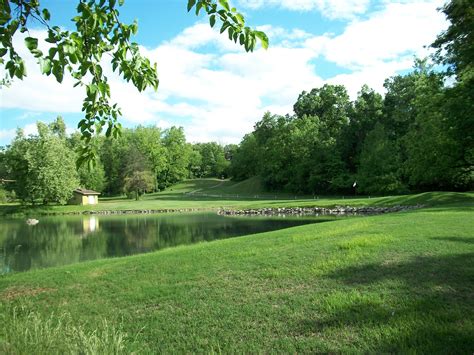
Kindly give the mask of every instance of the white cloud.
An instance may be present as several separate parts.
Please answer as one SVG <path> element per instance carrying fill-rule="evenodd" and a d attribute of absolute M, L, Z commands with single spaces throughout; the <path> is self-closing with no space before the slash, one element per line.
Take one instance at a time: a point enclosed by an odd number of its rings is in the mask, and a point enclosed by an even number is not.
<path fill-rule="evenodd" d="M 386 63 L 382 62 L 353 72 L 349 74 L 343 74 L 337 75 L 327 80 L 328 83 L 335 84 L 344 85 L 352 99 L 356 98 L 358 93 L 363 85 L 366 84 L 375 90 L 380 93 L 384 92 L 383 84 L 385 79 L 395 75 L 398 71 L 413 67 L 413 57 L 408 57 L 406 58 Z"/>
<path fill-rule="evenodd" d="M 372 65 L 376 65 L 382 61 L 395 60 L 401 56 L 406 54 L 422 56 L 429 53 L 423 46 L 429 45 L 442 30 L 446 28 L 447 23 L 443 15 L 437 11 L 433 3 L 420 1 L 405 3 L 390 3 L 382 10 L 374 14 L 367 20 L 360 20 L 350 23 L 341 35 L 333 37 L 327 35 L 308 39 L 306 45 L 313 48 L 318 52 L 323 51 L 325 58 L 330 61 L 342 66 L 355 69 Z"/>
<path fill-rule="evenodd" d="M 293 11 L 319 11 L 322 15 L 331 19 L 348 19 L 352 18 L 356 15 L 364 13 L 367 9 L 370 3 L 370 0 L 239 0 L 239 4 L 244 7 L 255 9 L 270 6 L 274 6 Z"/>

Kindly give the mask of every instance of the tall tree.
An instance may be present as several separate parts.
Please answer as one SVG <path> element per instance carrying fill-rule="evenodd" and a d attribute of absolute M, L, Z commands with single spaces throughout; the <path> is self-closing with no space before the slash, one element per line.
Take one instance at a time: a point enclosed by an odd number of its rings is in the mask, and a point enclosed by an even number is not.
<path fill-rule="evenodd" d="M 445 122 L 444 129 L 449 133 L 450 137 L 458 143 L 456 167 L 463 170 L 462 178 L 468 181 L 471 187 L 474 186 L 474 72 L 474 2 L 467 0 L 450 0 L 442 9 L 450 23 L 448 29 L 439 35 L 437 39 L 432 45 L 437 51 L 434 59 L 448 67 L 446 75 L 455 77 L 455 83 L 447 89 L 443 107 L 444 114 L 449 118 Z"/>
<path fill-rule="evenodd" d="M 15 183 L 15 191 L 20 199 L 34 203 L 39 200 L 46 204 L 50 202 L 66 203 L 71 196 L 72 198 L 72 192 L 79 184 L 75 167 L 75 158 L 74 154 L 67 146 L 65 140 L 54 134 L 50 130 L 48 126 L 38 123 L 38 129 L 39 135 L 25 138 L 20 130 L 13 142 L 8 154 L 8 158 Z"/>
<path fill-rule="evenodd" d="M 374 127 L 376 123 L 381 121 L 383 113 L 383 97 L 365 84 L 359 92 L 357 97 L 349 113 L 349 125 L 345 126 L 341 138 L 338 143 L 342 153 L 342 157 L 351 175 L 355 174 L 358 167 L 363 143 L 367 135 Z"/>
<path fill-rule="evenodd" d="M 166 168 L 160 173 L 158 182 L 161 188 L 169 186 L 187 177 L 188 173 L 187 168 L 189 164 L 189 159 L 191 148 L 186 142 L 184 131 L 182 127 L 171 127 L 170 129 L 166 130 L 163 139 L 163 143 L 166 149 L 166 162 L 167 160 Z"/>
<path fill-rule="evenodd" d="M 360 163 L 360 167 L 358 173 L 358 188 L 363 192 L 371 194 L 383 194 L 398 193 L 405 190 L 401 182 L 400 171 L 400 157 L 398 148 L 394 141 L 390 139 L 382 124 L 377 123 L 374 128 L 367 136 L 362 148 Z"/>

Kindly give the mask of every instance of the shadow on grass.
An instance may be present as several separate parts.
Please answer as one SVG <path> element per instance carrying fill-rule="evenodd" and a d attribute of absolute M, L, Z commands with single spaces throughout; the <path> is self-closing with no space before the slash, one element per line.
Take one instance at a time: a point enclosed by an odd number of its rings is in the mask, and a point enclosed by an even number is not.
<path fill-rule="evenodd" d="M 428 192 L 424 193 L 418 194 L 412 196 L 408 195 L 397 196 L 381 197 L 374 205 L 393 205 L 397 204 L 412 205 L 421 204 L 429 206 L 452 205 L 457 205 L 474 206 L 474 200 L 471 193 L 447 192 Z"/>
<path fill-rule="evenodd" d="M 343 296 L 329 302 L 330 306 L 313 319 L 305 319 L 295 326 L 299 335 L 307 336 L 328 331 L 350 331 L 354 336 L 362 338 L 369 352 L 399 352 L 472 353 L 474 345 L 474 252 L 455 255 L 420 257 L 408 261 L 392 263 L 388 261 L 344 268 L 326 275 L 332 279 L 346 285 Z M 442 238 L 459 242 L 461 238 Z"/>

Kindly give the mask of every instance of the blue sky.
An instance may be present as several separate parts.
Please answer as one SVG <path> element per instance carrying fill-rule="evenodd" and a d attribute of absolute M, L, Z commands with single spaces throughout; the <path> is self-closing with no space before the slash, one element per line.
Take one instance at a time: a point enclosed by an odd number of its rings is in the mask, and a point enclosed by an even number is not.
<path fill-rule="evenodd" d="M 301 91 L 321 86 L 326 83 L 344 84 L 353 99 L 364 83 L 383 93 L 384 78 L 411 70 L 414 56 L 426 56 L 429 52 L 426 48 L 447 25 L 443 15 L 436 10 L 444 3 L 438 0 L 236 0 L 230 3 L 244 13 L 248 24 L 263 30 L 270 36 L 270 49 L 259 49 L 250 55 L 209 26 L 205 17 L 186 12 L 186 0 L 126 0 L 121 10 L 121 17 L 126 23 L 138 19 L 139 31 L 135 39 L 142 47 L 142 52 L 158 65 L 160 86 L 157 92 L 140 93 L 113 73 L 109 76 L 112 92 L 112 99 L 122 107 L 124 126 L 153 125 L 165 128 L 175 125 L 184 127 L 189 141 L 217 141 L 223 143 L 237 143 L 267 111 L 280 114 L 292 113 L 292 106 Z M 22 50 L 26 59 L 28 76 L 24 81 L 15 81 L 11 87 L 0 89 L 0 145 L 9 144 L 17 126 L 29 133 L 35 133 L 35 121 L 51 122 L 57 115 L 63 116 L 71 133 L 81 118 L 82 89 L 73 87 L 70 79 L 59 85 L 51 78 L 40 75 L 34 59 Z M 41 3 L 52 12 L 52 23 L 69 28 L 77 0 L 48 0 Z M 44 36 L 44 28 L 36 27 L 33 33 L 40 37 Z M 15 42 L 21 47 L 23 40 L 19 35 Z"/>

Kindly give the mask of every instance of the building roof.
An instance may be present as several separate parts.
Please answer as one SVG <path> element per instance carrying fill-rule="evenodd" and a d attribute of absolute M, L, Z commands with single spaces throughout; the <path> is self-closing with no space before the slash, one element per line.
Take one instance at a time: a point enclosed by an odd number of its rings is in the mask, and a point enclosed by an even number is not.
<path fill-rule="evenodd" d="M 78 188 L 74 190 L 74 192 L 83 195 L 100 195 L 100 193 L 92 190 L 89 190 L 81 188 Z"/>

